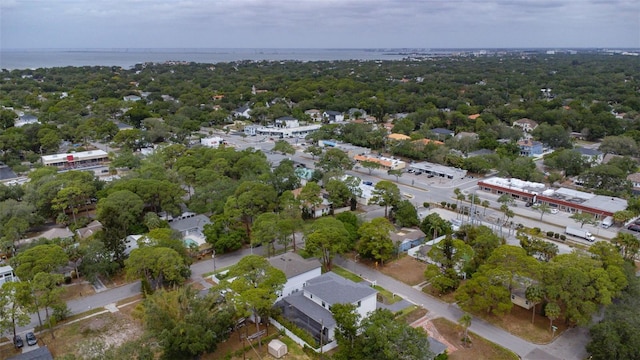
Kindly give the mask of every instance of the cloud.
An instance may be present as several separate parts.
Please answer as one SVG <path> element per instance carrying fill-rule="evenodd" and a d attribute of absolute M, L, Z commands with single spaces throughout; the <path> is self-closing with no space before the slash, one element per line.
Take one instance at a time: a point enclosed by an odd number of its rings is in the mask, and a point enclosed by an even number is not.
<path fill-rule="evenodd" d="M 135 0 L 1 0 L 0 27 L 3 34 L 2 47 L 274 47 L 501 47 L 555 46 L 602 46 L 607 43 L 639 46 L 640 26 L 637 0 Z"/>

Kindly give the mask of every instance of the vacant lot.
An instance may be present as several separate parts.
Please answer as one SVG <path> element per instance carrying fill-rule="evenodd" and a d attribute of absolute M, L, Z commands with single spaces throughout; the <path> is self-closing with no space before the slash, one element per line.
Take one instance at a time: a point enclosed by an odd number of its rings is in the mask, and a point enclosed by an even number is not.
<path fill-rule="evenodd" d="M 465 346 L 461 340 L 464 335 L 464 329 L 460 326 L 450 321 L 443 318 L 437 318 L 432 321 L 440 335 L 446 339 L 448 343 L 456 347 L 455 351 L 449 353 L 449 360 L 465 360 L 469 359 L 480 360 L 515 360 L 519 357 L 512 352 L 484 339 L 476 334 L 469 332 L 469 336 L 472 342 L 470 347 Z"/>
<path fill-rule="evenodd" d="M 407 284 L 412 286 L 417 285 L 425 281 L 424 275 L 423 275 L 426 265 L 423 263 L 409 256 L 404 256 L 399 259 L 391 261 L 386 264 L 382 267 L 377 268 L 383 273 Z"/>

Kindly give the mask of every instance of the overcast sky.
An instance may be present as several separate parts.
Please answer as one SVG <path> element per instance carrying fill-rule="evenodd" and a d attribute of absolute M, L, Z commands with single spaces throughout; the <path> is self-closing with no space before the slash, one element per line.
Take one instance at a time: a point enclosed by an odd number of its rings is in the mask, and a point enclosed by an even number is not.
<path fill-rule="evenodd" d="M 0 46 L 5 49 L 18 48 L 404 48 L 421 48 L 576 47 L 640 47 L 640 1 L 636 0 L 0 0 Z"/>

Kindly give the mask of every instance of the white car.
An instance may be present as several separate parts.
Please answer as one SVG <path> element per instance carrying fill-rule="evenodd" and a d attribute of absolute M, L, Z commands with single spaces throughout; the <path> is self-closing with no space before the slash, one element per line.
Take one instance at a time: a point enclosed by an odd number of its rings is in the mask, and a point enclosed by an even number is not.
<path fill-rule="evenodd" d="M 560 211 L 559 210 L 554 208 L 555 209 L 551 209 L 550 212 L 552 214 L 556 214 Z"/>

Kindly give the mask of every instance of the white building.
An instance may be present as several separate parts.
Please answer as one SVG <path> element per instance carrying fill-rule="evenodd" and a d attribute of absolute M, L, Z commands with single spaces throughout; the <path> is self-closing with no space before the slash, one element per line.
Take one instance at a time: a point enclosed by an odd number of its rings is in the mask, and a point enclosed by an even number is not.
<path fill-rule="evenodd" d="M 45 166 L 52 166 L 61 169 L 71 169 L 102 165 L 103 164 L 109 161 L 108 154 L 102 150 L 93 150 L 91 151 L 87 151 L 61 154 L 45 155 L 41 157 L 42 164 Z"/>
<path fill-rule="evenodd" d="M 356 306 L 356 310 L 363 320 L 376 310 L 377 302 L 376 297 L 377 291 L 364 283 L 356 283 L 346 279 L 332 272 L 328 272 L 315 278 L 308 280 L 304 285 L 302 290 L 285 297 L 276 303 L 276 307 L 281 309 L 283 316 L 307 331 L 318 340 L 321 345 L 325 345 L 334 341 L 336 323 L 330 310 L 331 306 L 335 304 L 352 304 Z"/>
<path fill-rule="evenodd" d="M 8 282 L 19 281 L 17 277 L 14 272 L 13 268 L 10 266 L 1 266 L 0 269 L 0 287 L 6 282 Z"/>
<path fill-rule="evenodd" d="M 200 139 L 200 144 L 207 147 L 216 148 L 220 146 L 220 145 L 224 143 L 224 139 L 220 137 L 216 136 L 212 137 L 204 138 Z"/>
<path fill-rule="evenodd" d="M 303 290 L 304 284 L 308 281 L 321 275 L 321 263 L 316 259 L 305 259 L 293 252 L 287 252 L 285 254 L 270 258 L 269 261 L 272 266 L 284 272 L 287 278 L 287 281 L 278 297 L 278 301 L 284 297 Z"/>

